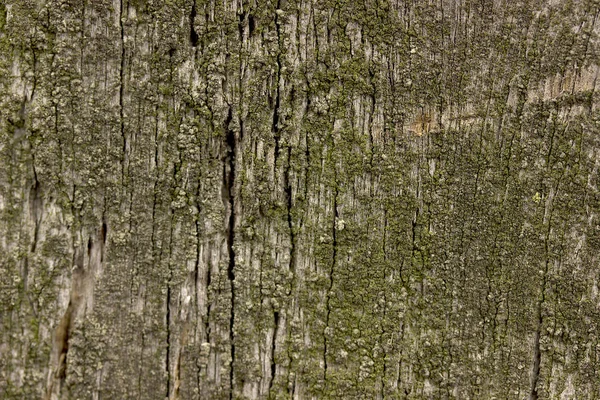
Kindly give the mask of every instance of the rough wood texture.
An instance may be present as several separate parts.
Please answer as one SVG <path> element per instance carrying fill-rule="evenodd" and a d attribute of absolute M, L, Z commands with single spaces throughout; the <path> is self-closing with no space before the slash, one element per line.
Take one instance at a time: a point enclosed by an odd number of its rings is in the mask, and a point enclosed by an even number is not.
<path fill-rule="evenodd" d="M 0 3 L 0 392 L 2 399 L 521 399 L 600 399 L 600 190 L 600 118 L 596 88 L 600 60 L 597 0 L 366 0 L 362 1 L 298 0 L 7 0 Z"/>

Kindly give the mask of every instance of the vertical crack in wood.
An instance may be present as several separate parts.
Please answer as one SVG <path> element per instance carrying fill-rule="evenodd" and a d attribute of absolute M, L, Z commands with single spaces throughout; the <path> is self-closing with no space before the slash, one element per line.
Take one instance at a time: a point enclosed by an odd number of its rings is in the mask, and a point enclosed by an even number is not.
<path fill-rule="evenodd" d="M 533 351 L 534 349 L 533 360 L 531 382 L 530 400 L 536 400 L 539 398 L 538 387 L 538 383 L 540 374 L 541 358 L 541 347 L 540 342 L 541 336 L 541 332 L 543 325 L 543 307 L 545 302 L 546 296 L 547 277 L 549 268 L 549 243 L 548 243 L 551 230 L 551 216 L 547 226 L 548 228 L 544 241 L 545 257 L 545 261 L 542 280 L 541 295 L 536 308 L 536 330 L 534 334 L 534 338 Z"/>
<path fill-rule="evenodd" d="M 230 303 L 229 337 L 230 343 L 230 358 L 229 375 L 230 381 L 229 394 L 229 398 L 233 400 L 234 392 L 235 336 L 235 303 L 236 299 L 235 284 L 235 269 L 236 265 L 234 243 L 235 245 L 235 192 L 235 184 L 236 138 L 234 130 L 230 127 L 233 117 L 233 111 L 230 105 L 225 123 L 226 135 L 226 144 L 227 148 L 224 166 L 224 184 L 226 205 L 228 214 L 227 229 L 226 228 L 228 259 L 227 277 L 229 281 L 231 294 Z"/>
<path fill-rule="evenodd" d="M 195 24 L 195 20 L 197 13 L 197 9 L 196 0 L 193 0 L 192 6 L 189 17 L 190 27 L 190 35 L 189 39 L 192 46 L 193 47 L 197 47 L 199 39 L 199 36 L 195 29 L 194 22 Z"/>
<path fill-rule="evenodd" d="M 275 16 L 275 21 L 277 41 L 277 53 L 276 62 L 277 66 L 276 83 L 276 93 L 272 121 L 272 132 L 274 136 L 275 143 L 274 156 L 274 163 L 273 167 L 275 172 L 277 167 L 277 163 L 280 153 L 281 130 L 279 126 L 280 118 L 280 112 L 281 90 L 280 84 L 282 67 L 281 54 L 281 24 L 279 20 L 279 15 L 276 11 Z M 281 5 L 281 0 L 278 0 L 276 8 L 278 12 Z"/>
<path fill-rule="evenodd" d="M 550 258 L 550 236 L 552 231 L 553 203 L 552 197 L 546 204 L 544 219 L 547 217 L 547 229 L 544 238 L 544 269 L 541 271 L 542 275 L 542 281 L 540 297 L 537 303 L 536 312 L 536 329 L 534 334 L 533 355 L 531 378 L 531 387 L 529 400 L 538 400 L 539 396 L 539 390 L 538 386 L 540 375 L 542 354 L 541 353 L 541 335 L 544 321 L 543 308 L 546 301 L 546 290 L 549 270 Z M 549 151 L 546 160 L 546 172 L 548 175 L 551 171 L 550 160 L 554 143 L 554 137 L 555 131 L 553 130 L 550 139 Z M 554 196 L 557 196 L 560 182 L 560 177 L 556 184 L 555 192 Z"/>
<path fill-rule="evenodd" d="M 196 321 L 201 322 L 200 315 L 201 315 L 199 294 L 200 276 L 200 271 L 201 244 L 202 232 L 200 222 L 200 213 L 202 209 L 202 204 L 200 195 L 201 189 L 201 181 L 200 183 L 201 176 L 199 176 L 195 194 L 196 204 L 196 213 L 194 225 L 195 225 L 196 241 L 196 247 L 193 276 L 194 290 L 194 300 L 193 304 L 195 309 Z M 196 358 L 196 383 L 198 392 L 200 393 L 201 372 L 202 366 L 199 362 L 200 358 Z M 208 327 L 206 327 L 204 334 L 208 337 Z"/>
<path fill-rule="evenodd" d="M 558 195 L 559 187 L 562 174 L 557 179 L 555 188 L 551 188 L 544 209 L 543 224 L 547 224 L 547 228 L 544 237 L 544 269 L 541 271 L 542 275 L 542 280 L 540 297 L 537 303 L 536 312 L 536 329 L 534 334 L 533 353 L 533 358 L 531 374 L 531 386 L 529 400 L 538 400 L 539 396 L 539 390 L 538 386 L 539 382 L 541 367 L 542 356 L 541 351 L 541 337 L 544 320 L 543 310 L 546 299 L 546 292 L 550 262 L 550 238 L 552 231 L 552 223 L 554 208 L 553 204 L 554 197 Z M 545 173 L 547 177 L 551 177 L 552 168 L 551 163 L 552 152 L 555 145 L 556 121 L 560 110 L 556 109 L 556 115 L 553 121 L 554 125 L 550 135 L 548 152 L 545 160 L 546 169 Z"/>
<path fill-rule="evenodd" d="M 124 0 L 120 0 L 119 20 L 120 34 L 120 45 L 121 49 L 119 73 L 120 78 L 119 89 L 119 115 L 120 131 L 123 144 L 122 150 L 121 169 L 121 174 L 123 181 L 125 178 L 125 167 L 127 155 L 127 140 L 125 130 L 124 98 L 125 72 L 126 54 L 125 41 L 124 12 L 126 7 L 129 8 L 129 2 L 125 7 Z"/>
<path fill-rule="evenodd" d="M 273 311 L 274 324 L 272 340 L 270 358 L 271 356 L 271 367 L 270 365 L 271 374 L 270 381 L 269 379 L 268 393 L 267 397 L 271 399 L 271 392 L 275 378 L 276 370 L 276 363 L 275 359 L 276 353 L 276 340 L 279 326 L 280 316 L 279 311 Z"/>
<path fill-rule="evenodd" d="M 384 205 L 383 223 L 382 248 L 384 265 L 383 272 L 383 293 L 384 297 L 383 312 L 383 317 L 381 323 L 380 344 L 383 350 L 383 372 L 380 380 L 381 390 L 380 394 L 382 399 L 385 399 L 386 389 L 385 381 L 387 370 L 387 363 L 388 355 L 384 341 L 387 334 L 385 324 L 387 320 L 387 305 L 388 301 L 387 296 L 387 259 L 386 248 L 387 244 L 386 242 L 388 226 L 388 219 L 387 210 Z"/>
<path fill-rule="evenodd" d="M 175 210 L 172 205 L 169 210 L 170 216 L 169 254 L 167 267 L 168 271 L 166 301 L 166 313 L 165 317 L 166 321 L 166 354 L 165 367 L 167 376 L 166 393 L 166 398 L 169 399 L 171 391 L 171 354 L 172 350 L 171 335 L 171 302 L 174 273 L 173 268 L 173 255 L 175 228 Z M 173 181 L 171 191 L 173 193 L 178 191 L 179 184 L 178 177 L 183 161 L 181 157 L 181 152 L 178 153 L 178 161 L 173 163 Z M 174 379 L 173 388 L 173 396 L 175 396 L 177 380 L 178 366 L 178 358 L 175 358 L 176 363 L 173 370 Z M 182 342 L 180 342 L 179 353 L 181 350 Z"/>
<path fill-rule="evenodd" d="M 166 306 L 165 322 L 166 328 L 166 347 L 165 370 L 167 379 L 166 386 L 166 398 L 169 398 L 170 390 L 171 378 L 170 369 L 171 335 L 170 322 L 171 324 L 171 286 L 172 272 L 169 267 L 169 279 L 167 283 Z"/>
<path fill-rule="evenodd" d="M 329 283 L 326 298 L 326 318 L 324 332 L 323 330 L 324 344 L 323 353 L 324 369 L 323 373 L 324 385 L 327 386 L 328 360 L 327 361 L 328 349 L 328 337 L 329 333 L 330 317 L 332 309 L 330 304 L 334 282 L 335 267 L 337 259 L 338 244 L 337 239 L 337 224 L 339 215 L 338 206 L 338 184 L 337 179 L 334 183 L 334 188 L 333 209 L 334 213 L 332 227 L 332 257 L 329 275 Z"/>
<path fill-rule="evenodd" d="M 34 230 L 33 239 L 30 248 L 31 257 L 35 254 L 37 249 L 40 235 L 40 230 L 44 208 L 41 185 L 39 181 L 35 165 L 35 154 L 32 152 L 32 167 L 34 178 L 34 182 L 30 190 L 29 197 L 30 215 L 34 223 Z M 29 261 L 30 257 L 28 254 L 23 261 L 23 289 L 28 300 L 36 317 L 38 316 L 37 305 L 31 298 L 31 295 L 29 289 Z"/>

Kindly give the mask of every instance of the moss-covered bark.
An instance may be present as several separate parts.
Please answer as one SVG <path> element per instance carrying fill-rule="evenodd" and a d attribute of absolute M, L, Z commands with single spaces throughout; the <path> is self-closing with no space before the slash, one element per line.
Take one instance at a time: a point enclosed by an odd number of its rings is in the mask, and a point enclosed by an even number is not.
<path fill-rule="evenodd" d="M 594 1 L 464 1 L 348 1 L 70 0 L 7 0 L 0 7 L 0 397 L 60 399 L 423 398 L 593 399 L 600 396 L 599 199 L 600 127 L 598 123 L 598 3 Z"/>

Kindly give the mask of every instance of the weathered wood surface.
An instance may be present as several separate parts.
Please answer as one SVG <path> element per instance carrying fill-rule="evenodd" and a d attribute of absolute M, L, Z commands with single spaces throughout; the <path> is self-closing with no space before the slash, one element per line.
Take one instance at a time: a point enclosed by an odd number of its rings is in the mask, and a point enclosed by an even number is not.
<path fill-rule="evenodd" d="M 408 399 L 600 399 L 600 259 L 600 116 L 598 108 L 598 1 L 472 0 L 259 1 L 175 0 L 5 0 L 0 5 L 0 394 L 3 399 L 319 399 L 323 398 Z"/>

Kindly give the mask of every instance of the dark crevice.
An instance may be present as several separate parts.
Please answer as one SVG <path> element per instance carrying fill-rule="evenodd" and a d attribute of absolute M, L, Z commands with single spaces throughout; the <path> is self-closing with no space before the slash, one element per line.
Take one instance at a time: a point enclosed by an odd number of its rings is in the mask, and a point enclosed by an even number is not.
<path fill-rule="evenodd" d="M 288 149 L 288 163 L 284 177 L 285 190 L 287 198 L 287 220 L 290 233 L 291 248 L 290 249 L 290 269 L 294 273 L 290 290 L 290 295 L 293 295 L 295 291 L 295 266 L 296 262 L 295 258 L 296 250 L 296 233 L 293 228 L 293 221 L 291 212 L 293 203 L 292 200 L 292 191 L 290 183 L 291 155 L 291 145 Z M 308 191 L 310 176 L 310 155 L 309 132 L 307 131 L 305 136 L 306 146 L 304 154 L 305 158 L 304 185 L 304 196 L 303 200 L 305 209 L 308 202 Z M 292 353 L 288 347 L 288 381 L 287 394 L 294 398 L 296 382 L 294 378 L 291 391 L 289 385 L 291 378 L 293 359 Z M 305 213 L 301 213 L 298 223 L 298 230 L 303 226 Z M 308 92 L 305 99 L 307 103 L 305 113 L 308 113 L 310 106 L 310 97 Z M 291 328 L 288 332 L 288 340 L 291 340 Z M 306 86 L 309 86 L 308 81 Z"/>
<path fill-rule="evenodd" d="M 212 264 L 209 256 L 206 265 L 205 277 L 206 285 L 206 318 L 204 321 L 204 325 L 205 343 L 210 343 L 210 314 L 211 310 L 210 297 L 210 291 L 209 291 L 212 278 L 211 274 Z M 196 221 L 196 227 L 198 234 L 198 241 L 200 241 L 200 234 L 198 230 L 200 222 L 200 202 L 198 202 L 198 218 Z M 213 113 L 209 105 L 208 108 L 210 114 L 211 131 L 214 131 Z M 201 364 L 198 368 L 198 389 L 200 389 L 200 373 L 202 368 Z M 196 199 L 200 200 L 200 183 L 198 183 L 198 187 L 196 195 Z M 208 91 L 205 87 L 205 94 L 208 99 Z M 208 15 L 206 15 L 206 19 L 208 20 Z M 199 246 L 197 251 L 199 252 Z M 196 256 L 199 257 L 199 253 Z M 210 358 L 210 351 L 209 356 Z"/>
<path fill-rule="evenodd" d="M 332 227 L 332 260 L 329 275 L 329 286 L 327 291 L 326 304 L 326 319 L 325 328 L 323 333 L 324 339 L 323 359 L 324 361 L 324 383 L 327 384 L 327 380 L 328 364 L 327 360 L 328 344 L 327 338 L 331 312 L 331 307 L 330 303 L 331 297 L 331 293 L 334 283 L 334 275 L 337 256 L 337 231 L 336 224 L 339 216 L 338 207 L 338 193 L 337 182 L 335 182 L 334 204 L 333 205 L 334 215 Z"/>
<path fill-rule="evenodd" d="M 376 87 L 374 81 L 375 77 L 375 73 L 372 68 L 369 68 L 369 80 L 371 84 L 372 88 L 372 93 L 370 94 L 371 104 L 369 130 L 369 165 L 372 171 L 373 168 L 374 154 L 375 151 L 374 146 L 374 142 L 373 129 L 375 113 L 376 103 Z"/>
<path fill-rule="evenodd" d="M 104 245 L 106 244 L 107 234 L 108 231 L 106 222 L 104 221 L 102 224 L 101 236 L 103 244 Z"/>
<path fill-rule="evenodd" d="M 225 122 L 227 151 L 224 166 L 224 197 L 227 202 L 226 206 L 229 212 L 229 216 L 227 224 L 227 245 L 229 260 L 227 271 L 227 275 L 230 285 L 231 296 L 229 329 L 230 351 L 230 368 L 229 375 L 230 381 L 229 398 L 233 400 L 234 384 L 234 373 L 235 353 L 234 334 L 235 312 L 235 252 L 234 248 L 235 238 L 235 196 L 234 192 L 235 178 L 236 136 L 230 125 L 233 119 L 233 111 L 230 106 L 227 118 Z"/>
<path fill-rule="evenodd" d="M 293 225 L 292 207 L 293 207 L 292 189 L 290 181 L 291 159 L 291 155 L 292 151 L 291 146 L 288 146 L 288 160 L 284 176 L 284 190 L 286 195 L 287 209 L 287 221 L 290 237 L 289 264 L 288 268 L 292 274 L 292 279 L 290 285 L 290 290 L 288 295 L 292 296 L 295 295 L 296 279 L 296 234 Z M 288 348 L 288 362 L 290 370 L 293 360 L 289 347 Z M 291 331 L 288 331 L 288 339 L 291 339 Z M 273 352 L 275 349 L 275 342 L 273 345 Z M 292 330 L 289 326 L 287 330 Z M 271 368 L 275 368 L 273 364 Z M 289 373 L 288 375 L 288 383 L 289 381 Z M 288 395 L 289 393 L 289 386 L 288 388 Z"/>
<path fill-rule="evenodd" d="M 196 250 L 194 268 L 194 284 L 196 297 L 195 301 L 197 309 L 198 305 L 198 287 L 200 260 L 200 239 L 201 235 L 200 218 L 201 203 L 200 198 L 200 183 L 198 183 L 195 195 L 195 198 L 198 200 L 196 204 L 198 214 L 197 214 L 195 219 L 196 241 Z"/>
<path fill-rule="evenodd" d="M 153 193 L 152 205 L 151 226 L 152 226 L 150 239 L 151 247 L 152 260 L 158 264 L 159 264 L 162 257 L 162 248 L 157 254 L 157 245 L 156 222 L 158 198 L 159 167 L 159 146 L 158 142 L 159 132 L 158 106 L 154 106 L 154 113 L 155 117 L 154 124 L 154 161 L 155 175 L 153 180 L 152 195 Z M 146 341 L 145 329 L 146 313 L 142 311 L 142 321 L 140 329 L 141 342 L 139 359 L 138 378 L 137 387 L 138 385 L 138 400 L 143 398 L 142 393 L 142 377 L 144 369 L 144 352 Z M 147 290 L 144 290 L 144 296 L 142 310 L 145 310 L 147 298 Z M 146 283 L 147 285 L 148 278 L 146 278 Z"/>
<path fill-rule="evenodd" d="M 210 336 L 211 332 L 210 325 L 211 305 L 212 304 L 208 304 L 207 306 L 206 319 L 205 324 L 206 342 L 209 343 L 210 343 Z M 209 274 L 208 274 L 209 276 L 211 275 Z"/>
<path fill-rule="evenodd" d="M 542 309 L 545 302 L 545 293 L 547 282 L 547 275 L 549 264 L 548 258 L 545 263 L 545 267 L 542 285 L 542 290 L 541 297 L 537 305 L 537 326 L 534 337 L 534 351 L 531 384 L 530 400 L 538 400 L 538 384 L 540 372 L 541 360 L 541 349 L 540 345 L 541 331 L 543 324 L 543 318 Z M 546 240 L 546 252 L 548 249 L 548 240 Z"/>
<path fill-rule="evenodd" d="M 249 37 L 252 37 L 254 32 L 256 28 L 256 22 L 254 16 L 250 14 L 251 15 L 248 15 L 249 33 Z"/>
<path fill-rule="evenodd" d="M 278 157 L 279 159 L 280 147 L 280 142 L 281 136 L 278 125 L 279 121 L 279 111 L 280 103 L 279 90 L 278 86 L 276 96 L 273 114 L 272 125 L 272 132 L 274 135 L 275 144 L 274 159 L 274 168 L 276 168 Z M 277 78 L 279 80 L 279 73 Z"/>
<path fill-rule="evenodd" d="M 244 26 L 247 13 L 243 12 L 238 15 L 239 20 L 238 25 L 238 31 L 240 40 L 240 44 L 244 43 L 243 42 L 244 36 Z"/>
<path fill-rule="evenodd" d="M 305 138 L 306 146 L 304 154 L 305 158 L 305 164 L 304 179 L 305 183 L 304 190 L 304 196 L 303 200 L 305 204 L 304 206 L 306 211 L 306 204 L 308 204 L 309 193 L 310 171 L 311 158 L 310 143 L 310 133 L 308 129 L 305 134 Z M 306 100 L 306 105 L 305 116 L 309 113 L 311 106 L 310 94 L 307 91 Z M 299 228 L 303 227 L 304 221 L 304 217 L 305 213 L 302 213 L 299 223 Z M 310 89 L 310 84 L 307 78 L 307 85 L 309 91 Z"/>
<path fill-rule="evenodd" d="M 170 366 L 171 362 L 171 305 L 172 291 L 171 287 L 173 279 L 172 257 L 173 249 L 173 241 L 175 221 L 175 214 L 173 209 L 170 210 L 171 215 L 169 249 L 168 274 L 166 300 L 166 313 L 165 317 L 166 333 L 166 349 L 165 370 L 167 375 L 166 390 L 166 398 L 169 398 L 171 382 Z M 176 175 L 177 167 L 174 165 L 174 175 Z"/>
<path fill-rule="evenodd" d="M 279 90 L 278 86 L 276 96 L 273 114 L 272 123 L 272 132 L 274 133 L 275 145 L 275 166 L 279 156 L 280 150 L 280 133 L 278 125 L 279 121 L 279 111 L 280 103 Z M 277 78 L 279 80 L 279 73 Z"/>
<path fill-rule="evenodd" d="M 83 0 L 83 3 L 81 7 L 81 21 L 80 42 L 80 46 L 79 69 L 79 73 L 81 77 L 84 73 L 84 62 L 85 56 L 84 49 L 86 49 L 86 43 L 85 30 L 86 26 L 85 21 L 86 23 L 86 17 L 85 13 L 86 9 L 86 0 Z M 34 69 L 35 71 L 35 66 Z"/>
<path fill-rule="evenodd" d="M 290 235 L 290 253 L 289 268 L 292 272 L 295 279 L 295 260 L 296 240 L 296 236 L 293 225 L 293 218 L 292 214 L 293 200 L 292 187 L 290 181 L 291 159 L 291 153 L 292 149 L 290 145 L 288 148 L 288 162 L 285 170 L 284 179 L 284 191 L 286 195 L 287 215 L 287 223 Z"/>
<path fill-rule="evenodd" d="M 288 269 L 292 272 L 292 277 L 290 285 L 289 296 L 295 295 L 296 278 L 296 234 L 293 225 L 292 206 L 293 208 L 292 188 L 290 182 L 291 158 L 291 153 L 292 151 L 291 146 L 288 146 L 288 160 L 284 175 L 284 191 L 286 196 L 287 210 L 287 221 L 290 237 L 289 264 Z M 290 368 L 293 361 L 293 357 L 288 347 L 288 361 L 289 365 L 288 368 Z M 272 364 L 272 377 L 274 377 L 274 372 L 275 364 Z M 273 343 L 273 356 L 275 352 L 275 340 Z M 288 341 L 290 338 L 291 332 L 288 332 Z M 274 332 L 274 340 L 276 336 L 276 332 Z M 291 329 L 289 326 L 287 330 Z M 288 375 L 288 382 L 289 380 L 289 373 Z M 288 388 L 288 395 L 289 393 L 289 386 Z"/>
<path fill-rule="evenodd" d="M 155 106 L 154 111 L 155 115 L 154 128 L 154 161 L 155 175 L 153 180 L 152 195 L 153 193 L 151 222 L 152 222 L 151 236 L 150 240 L 151 246 L 152 259 L 158 266 L 162 257 L 162 246 L 157 255 L 157 241 L 158 243 L 156 228 L 158 197 L 159 168 L 159 146 L 158 142 L 159 132 L 158 106 Z M 142 399 L 142 377 L 144 369 L 144 352 L 146 339 L 145 330 L 145 313 L 142 311 L 142 325 L 140 330 L 141 340 L 138 379 L 138 399 Z M 142 310 L 145 311 L 146 301 L 146 290 L 144 290 L 144 302 Z"/>
<path fill-rule="evenodd" d="M 88 240 L 87 247 L 88 259 L 92 258 L 91 257 L 91 255 L 93 244 L 92 237 L 89 237 Z"/>
<path fill-rule="evenodd" d="M 538 384 L 540 376 L 541 362 L 541 343 L 540 343 L 543 325 L 544 321 L 543 308 L 546 301 L 546 290 L 548 282 L 548 277 L 550 262 L 550 256 L 551 252 L 550 245 L 550 236 L 552 231 L 553 209 L 552 199 L 550 199 L 550 203 L 546 205 L 548 214 L 547 227 L 544 238 L 544 268 L 542 277 L 541 292 L 540 297 L 537 303 L 536 316 L 536 330 L 534 336 L 533 353 L 533 362 L 531 376 L 531 383 L 530 400 L 538 400 L 539 396 L 538 388 Z M 555 136 L 555 127 L 551 133 L 548 153 L 546 159 L 546 174 L 550 175 L 552 167 L 550 164 Z M 559 177 L 556 183 L 554 196 L 558 196 L 560 181 L 561 177 Z"/>
<path fill-rule="evenodd" d="M 166 398 L 169 398 L 170 386 L 170 373 L 169 369 L 170 365 L 170 350 L 171 345 L 170 340 L 170 326 L 171 312 L 170 308 L 171 296 L 171 292 L 170 283 L 167 286 L 167 295 L 166 302 L 167 304 L 165 320 L 166 324 L 166 338 L 167 342 L 166 345 L 166 349 L 165 370 L 167 375 L 166 390 Z"/>
<path fill-rule="evenodd" d="M 171 287 L 171 283 L 173 276 L 173 272 L 171 266 L 171 255 L 169 255 L 169 275 L 167 283 L 166 304 L 165 324 L 166 328 L 166 346 L 165 371 L 167 376 L 166 389 L 166 398 L 169 398 L 170 389 L 171 381 L 170 366 L 171 360 L 170 361 L 171 353 L 171 300 L 172 294 Z M 172 252 L 172 244 L 173 228 L 171 228 L 170 250 L 168 251 Z M 173 227 L 174 222 L 172 216 L 171 221 L 171 226 Z"/>
<path fill-rule="evenodd" d="M 534 340 L 533 351 L 534 349 L 531 384 L 530 400 L 538 400 L 539 396 L 538 389 L 538 385 L 541 363 L 541 347 L 540 342 L 542 329 L 544 321 L 543 314 L 543 308 L 546 301 L 546 293 L 550 260 L 550 236 L 552 229 L 552 221 L 553 213 L 551 209 L 549 214 L 547 231 L 546 232 L 544 242 L 545 260 L 542 281 L 540 298 L 537 304 L 536 315 L 536 330 L 534 336 Z M 558 182 L 556 188 L 556 193 L 558 193 Z"/>
<path fill-rule="evenodd" d="M 165 360 L 165 371 L 167 374 L 167 392 L 165 397 L 169 399 L 169 391 L 171 384 L 171 374 L 169 371 L 169 365 L 171 362 L 170 357 L 171 359 L 171 331 L 170 327 L 171 317 L 171 286 L 167 284 L 167 312 L 165 316 L 165 324 L 167 328 L 167 352 Z"/>
<path fill-rule="evenodd" d="M 419 206 L 415 210 L 414 218 L 411 222 L 411 254 L 410 265 L 411 271 L 414 266 L 414 261 L 416 258 L 416 253 L 419 249 L 417 242 L 417 230 L 419 223 L 418 224 L 419 216 Z M 399 268 L 399 276 L 400 280 L 403 285 L 405 284 L 403 270 L 404 263 L 402 263 Z M 418 199 L 418 193 L 417 196 Z"/>
<path fill-rule="evenodd" d="M 3 29 L 6 24 L 8 12 L 5 4 L 4 3 L 0 3 L 0 29 Z"/>
<path fill-rule="evenodd" d="M 101 249 L 101 253 L 100 262 L 102 263 L 104 260 L 105 255 L 104 254 L 106 245 L 108 230 L 106 221 L 104 219 L 104 215 L 103 217 L 103 221 L 101 229 L 100 237 L 101 243 L 102 241 Z"/>
<path fill-rule="evenodd" d="M 385 338 L 387 333 L 385 325 L 385 321 L 387 321 L 387 306 L 388 302 L 387 293 L 387 261 L 388 263 L 386 248 L 386 241 L 388 226 L 388 220 L 387 209 L 384 209 L 384 213 L 383 217 L 384 221 L 382 243 L 382 247 L 384 262 L 383 274 L 384 294 L 383 316 L 382 321 L 382 328 L 380 336 L 380 340 L 382 347 L 385 342 Z M 385 378 L 386 380 L 387 368 L 388 354 L 384 345 L 383 350 L 383 371 L 381 379 L 381 398 L 385 400 L 386 389 Z"/>
<path fill-rule="evenodd" d="M 126 52 L 125 47 L 125 36 L 123 19 L 124 17 L 124 0 L 120 0 L 120 7 L 119 21 L 120 27 L 120 42 L 121 48 L 120 69 L 119 102 L 120 130 L 123 143 L 122 151 L 121 170 L 123 180 L 125 177 L 125 169 L 127 145 L 127 140 L 125 132 L 124 113 L 124 92 Z"/>
<path fill-rule="evenodd" d="M 274 136 L 275 143 L 274 164 L 274 169 L 276 168 L 280 150 L 280 144 L 281 134 L 279 126 L 280 116 L 279 109 L 280 111 L 280 102 L 281 92 L 280 83 L 282 66 L 281 53 L 281 31 L 279 18 L 279 14 L 275 13 L 275 21 L 277 37 L 278 49 L 276 61 L 277 65 L 276 88 L 276 94 L 272 122 L 272 132 Z M 277 9 L 280 9 L 280 0 L 277 1 Z"/>
<path fill-rule="evenodd" d="M 38 80 L 38 75 L 37 70 L 38 62 L 37 53 L 33 47 L 32 50 L 32 60 L 33 74 L 32 91 L 27 102 L 31 103 L 32 102 L 33 102 L 36 91 Z M 84 5 L 83 9 L 85 9 L 85 2 Z"/>
<path fill-rule="evenodd" d="M 175 211 L 172 206 L 170 209 L 170 224 L 169 247 L 168 270 L 168 274 L 166 300 L 166 313 L 165 317 L 166 321 L 166 353 L 165 368 L 167 376 L 166 389 L 166 398 L 169 398 L 170 394 L 171 378 L 170 370 L 171 358 L 171 309 L 172 287 L 174 275 L 172 262 L 174 243 L 174 228 L 176 224 L 175 219 Z M 181 182 L 178 182 L 178 177 L 183 162 L 181 151 L 178 154 L 178 162 L 173 163 L 173 183 L 172 190 L 174 193 L 179 186 L 180 188 Z M 175 380 L 174 389 L 175 390 L 177 378 L 177 364 L 174 367 L 174 375 Z M 176 364 L 178 361 L 177 357 L 175 357 Z"/>
<path fill-rule="evenodd" d="M 211 305 L 210 301 L 209 290 L 211 283 L 212 278 L 211 273 L 212 265 L 209 258 L 207 263 L 205 276 L 206 282 L 206 286 L 207 306 L 205 323 L 204 323 L 206 343 L 211 343 L 211 330 L 210 326 L 211 310 Z"/>
<path fill-rule="evenodd" d="M 138 386 L 138 400 L 142 398 L 142 372 L 144 369 L 144 350 L 146 342 L 146 336 L 144 332 L 145 322 L 145 313 L 142 317 L 141 336 L 140 356 L 139 361 Z M 146 302 L 146 294 L 144 294 L 143 310 L 145 310 Z"/>
<path fill-rule="evenodd" d="M 199 40 L 199 36 L 195 29 L 194 24 L 197 13 L 196 4 L 196 0 L 194 0 L 192 6 L 189 19 L 190 21 L 190 42 L 192 46 L 193 47 L 197 47 Z"/>
<path fill-rule="evenodd" d="M 290 231 L 290 239 L 291 243 L 290 254 L 290 270 L 295 271 L 296 235 L 294 230 L 291 210 L 292 208 L 292 193 L 289 174 L 291 163 L 291 147 L 288 147 L 288 164 L 284 178 L 285 182 L 286 194 L 288 202 L 287 206 L 288 210 L 288 228 Z M 308 202 L 310 174 L 310 164 L 311 160 L 310 147 L 310 134 L 307 130 L 305 136 L 306 146 L 304 154 L 305 158 L 305 164 L 304 179 L 305 183 L 303 196 L 304 210 Z M 288 347 L 288 381 L 287 392 L 290 397 L 294 399 L 296 387 L 296 379 L 292 379 L 292 366 L 294 359 L 292 353 Z M 305 114 L 308 114 L 311 102 L 310 95 L 307 90 L 306 99 L 306 105 Z M 303 226 L 305 213 L 303 212 L 299 218 L 298 225 L 298 230 Z M 295 274 L 294 273 L 290 293 L 294 295 L 295 287 Z M 288 332 L 288 340 L 291 340 L 291 328 Z M 307 80 L 307 87 L 310 89 L 309 81 Z M 289 386 L 290 380 L 292 385 L 291 390 Z"/>
<path fill-rule="evenodd" d="M 278 332 L 280 317 L 278 310 L 273 312 L 274 320 L 274 328 L 272 340 L 271 351 L 271 376 L 270 378 L 268 391 L 270 399 L 271 392 L 275 378 L 276 370 L 276 363 L 275 359 L 276 353 L 276 341 Z"/>
<path fill-rule="evenodd" d="M 200 252 L 201 224 L 200 211 L 202 207 L 200 199 L 201 185 L 199 181 L 198 183 L 196 192 L 197 206 L 198 212 L 195 223 L 196 231 L 196 256 L 194 272 L 195 298 L 195 302 L 196 312 L 199 313 L 198 289 L 200 276 Z M 205 278 L 206 282 L 206 287 L 207 309 L 206 316 L 204 322 L 204 342 L 210 343 L 210 313 L 211 309 L 209 300 L 209 290 L 211 278 L 211 265 L 209 261 L 206 266 Z M 200 387 L 202 365 L 197 363 L 197 385 L 199 391 Z"/>
<path fill-rule="evenodd" d="M 41 185 L 38 179 L 37 174 L 35 167 L 35 159 L 33 159 L 34 184 L 31 189 L 30 194 L 30 211 L 34 221 L 35 225 L 34 235 L 34 239 L 31 248 L 31 252 L 33 253 L 36 251 L 43 210 L 43 202 L 41 194 Z"/>

